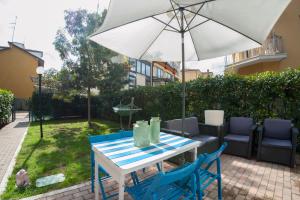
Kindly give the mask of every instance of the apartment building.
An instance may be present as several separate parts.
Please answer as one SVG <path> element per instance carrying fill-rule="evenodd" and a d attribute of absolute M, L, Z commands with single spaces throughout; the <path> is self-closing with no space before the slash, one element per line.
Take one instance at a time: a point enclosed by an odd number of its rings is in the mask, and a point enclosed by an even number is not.
<path fill-rule="evenodd" d="M 236 53 L 231 56 L 231 63 L 228 64 L 225 69 L 225 73 L 235 73 L 245 75 L 257 73 L 267 71 L 281 71 L 287 68 L 300 68 L 300 0 L 292 0 L 287 8 L 277 22 L 269 36 L 263 44 L 262 47 L 253 49 L 247 51 Z"/>
<path fill-rule="evenodd" d="M 44 65 L 43 56 L 43 52 L 35 50 L 27 49 L 24 44 L 15 42 L 9 42 L 7 46 L 0 46 L 0 88 L 9 90 L 13 92 L 15 96 L 20 109 L 26 107 L 25 102 L 31 97 L 34 90 L 34 82 L 31 80 L 38 75 L 36 73 L 36 67 Z"/>
<path fill-rule="evenodd" d="M 177 70 L 168 63 L 167 62 L 163 62 L 153 61 L 152 63 L 148 61 L 143 60 L 139 60 L 130 58 L 128 62 L 130 66 L 129 77 L 130 84 L 129 82 L 129 88 L 132 88 L 138 86 L 154 86 L 163 85 L 173 81 L 178 80 L 177 71 Z"/>

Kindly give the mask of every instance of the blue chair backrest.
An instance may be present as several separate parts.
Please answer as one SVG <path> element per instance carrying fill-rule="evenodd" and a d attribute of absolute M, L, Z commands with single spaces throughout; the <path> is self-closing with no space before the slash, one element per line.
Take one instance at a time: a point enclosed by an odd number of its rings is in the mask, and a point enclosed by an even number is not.
<path fill-rule="evenodd" d="M 193 163 L 187 166 L 177 170 L 165 173 L 161 172 L 156 177 L 151 184 L 147 192 L 144 196 L 143 199 L 144 200 L 152 199 L 153 196 L 157 190 L 163 186 L 168 185 L 172 183 L 180 181 L 190 177 L 194 176 L 194 172 L 196 168 L 196 162 Z M 165 191 L 166 193 L 169 191 Z"/>
<path fill-rule="evenodd" d="M 212 153 L 208 154 L 202 154 L 206 157 L 204 159 L 200 157 L 197 160 L 196 169 L 199 169 L 201 166 L 206 165 L 205 170 L 208 170 L 212 165 L 215 161 L 219 162 L 220 157 L 223 151 L 224 151 L 228 144 L 227 143 L 226 141 L 218 150 Z"/>
<path fill-rule="evenodd" d="M 93 135 L 89 136 L 89 140 L 90 144 L 97 143 L 105 141 L 119 139 L 125 137 L 132 137 L 133 133 L 132 131 L 119 131 L 118 133 L 114 133 L 103 135 Z"/>

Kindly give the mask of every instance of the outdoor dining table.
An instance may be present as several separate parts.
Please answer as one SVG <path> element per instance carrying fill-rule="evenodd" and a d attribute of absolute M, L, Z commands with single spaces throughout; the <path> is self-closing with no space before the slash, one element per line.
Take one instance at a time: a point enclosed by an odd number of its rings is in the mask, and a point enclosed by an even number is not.
<path fill-rule="evenodd" d="M 170 158 L 180 154 L 188 151 L 192 151 L 195 159 L 197 158 L 197 148 L 200 144 L 200 142 L 186 138 L 165 133 L 161 132 L 160 135 L 160 143 L 156 144 L 150 144 L 150 146 L 144 147 L 135 147 L 133 137 L 127 137 L 119 139 L 106 141 L 98 143 L 93 144 L 92 148 L 94 152 L 95 156 L 95 199 L 98 200 L 100 199 L 99 194 L 99 180 L 98 167 L 99 163 L 105 170 L 111 176 L 113 180 L 117 181 L 119 185 L 119 200 L 124 200 L 125 176 L 130 173 L 144 168 L 152 166 L 158 163 L 161 165 L 161 169 L 163 170 L 163 161 Z"/>

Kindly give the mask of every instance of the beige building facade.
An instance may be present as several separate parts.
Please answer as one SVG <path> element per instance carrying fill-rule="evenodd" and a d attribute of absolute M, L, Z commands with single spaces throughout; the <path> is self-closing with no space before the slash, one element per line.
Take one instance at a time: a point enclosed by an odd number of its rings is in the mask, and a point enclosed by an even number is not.
<path fill-rule="evenodd" d="M 206 78 L 209 77 L 213 76 L 213 73 L 208 70 L 206 72 L 202 72 L 198 69 L 186 69 L 185 72 L 185 80 L 186 82 L 197 79 L 197 78 L 202 77 Z M 180 80 L 182 80 L 182 75 L 180 76 Z M 180 72 L 182 73 L 182 71 Z"/>
<path fill-rule="evenodd" d="M 34 90 L 34 84 L 33 79 L 37 76 L 36 71 L 36 67 L 45 65 L 43 59 L 42 61 L 43 52 L 34 50 L 26 49 L 24 44 L 18 43 L 11 43 L 10 41 L 9 46 L 5 47 L 0 47 L 0 88 L 5 89 L 12 91 L 16 99 L 17 107 L 21 109 L 25 108 L 25 102 L 31 97 Z"/>
<path fill-rule="evenodd" d="M 273 28 L 272 31 L 267 39 L 263 44 L 261 48 L 258 48 L 243 52 L 236 53 L 232 55 L 232 64 L 227 65 L 224 73 L 235 73 L 243 75 L 258 73 L 266 71 L 281 71 L 288 68 L 300 68 L 300 0 L 292 0 L 291 2 L 277 22 Z"/>

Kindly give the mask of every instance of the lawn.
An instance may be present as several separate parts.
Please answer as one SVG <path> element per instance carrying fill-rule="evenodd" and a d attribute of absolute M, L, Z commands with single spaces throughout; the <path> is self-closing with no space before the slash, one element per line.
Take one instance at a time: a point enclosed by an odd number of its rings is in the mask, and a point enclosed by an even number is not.
<path fill-rule="evenodd" d="M 86 181 L 90 178 L 90 162 L 88 136 L 90 134 L 100 134 L 109 133 L 115 131 L 118 126 L 118 124 L 112 122 L 96 120 L 93 123 L 93 128 L 89 129 L 86 120 L 56 120 L 54 121 L 48 121 L 44 123 L 44 138 L 40 141 L 39 123 L 31 123 L 28 132 L 16 161 L 16 165 L 12 175 L 9 180 L 5 193 L 0 198 L 1 199 L 18 199 L 47 192 L 52 190 L 66 187 Z M 40 188 L 35 187 L 35 182 L 37 178 L 49 175 L 57 174 L 58 173 L 63 173 L 66 178 L 64 182 Z M 15 185 L 15 174 L 22 168 L 26 169 L 29 174 L 31 185 L 25 189 L 18 189 Z"/>

